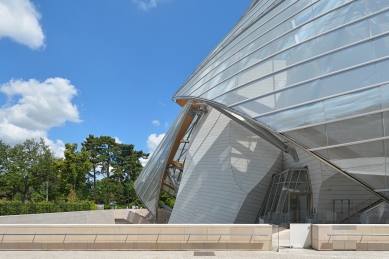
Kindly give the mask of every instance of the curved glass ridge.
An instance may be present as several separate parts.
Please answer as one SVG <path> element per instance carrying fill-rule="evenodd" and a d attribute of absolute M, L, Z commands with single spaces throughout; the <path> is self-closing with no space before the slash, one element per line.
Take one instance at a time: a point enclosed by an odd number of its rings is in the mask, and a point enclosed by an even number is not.
<path fill-rule="evenodd" d="M 389 1 L 377 0 L 262 0 L 252 6 L 233 29 L 206 59 L 173 97 L 174 100 L 189 99 L 207 100 L 258 121 L 294 140 L 376 189 L 389 189 L 389 183 L 389 108 Z"/>
<path fill-rule="evenodd" d="M 137 194 L 140 199 L 145 206 L 154 217 L 157 217 L 158 205 L 160 191 L 167 162 L 169 156 L 173 145 L 177 135 L 186 116 L 191 106 L 188 102 L 180 112 L 176 119 L 166 134 L 163 139 L 154 152 L 143 169 L 140 175 L 135 182 L 134 187 Z"/>

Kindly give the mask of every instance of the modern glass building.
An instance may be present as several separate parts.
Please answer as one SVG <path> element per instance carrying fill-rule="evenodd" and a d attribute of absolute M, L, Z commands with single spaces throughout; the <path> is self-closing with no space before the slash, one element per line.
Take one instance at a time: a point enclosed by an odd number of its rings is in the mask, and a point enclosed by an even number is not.
<path fill-rule="evenodd" d="M 153 215 L 157 216 L 159 196 L 163 191 L 176 198 L 176 203 L 169 223 L 246 223 L 283 220 L 291 222 L 330 222 L 343 223 L 360 221 L 360 215 L 389 202 L 389 0 L 255 0 L 235 26 L 172 97 L 183 109 L 144 169 L 135 186 L 138 195 Z"/>

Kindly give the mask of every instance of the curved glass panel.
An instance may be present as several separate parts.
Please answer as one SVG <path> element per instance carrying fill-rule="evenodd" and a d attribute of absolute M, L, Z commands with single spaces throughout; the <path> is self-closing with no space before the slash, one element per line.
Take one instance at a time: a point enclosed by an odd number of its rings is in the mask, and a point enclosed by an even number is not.
<path fill-rule="evenodd" d="M 292 127 L 301 126 L 316 123 L 323 121 L 325 117 L 324 114 L 323 103 L 319 102 L 320 103 L 311 104 L 301 107 L 294 109 L 289 110 L 282 112 L 276 114 L 277 129 L 281 131 Z"/>
<path fill-rule="evenodd" d="M 324 102 L 326 116 L 326 120 L 331 120 L 354 115 L 373 111 L 381 109 L 381 103 L 379 87 L 367 90 L 363 91 L 345 95 L 334 98 L 329 99 Z"/>
<path fill-rule="evenodd" d="M 251 25 L 234 39 L 234 43 L 233 47 L 224 49 L 217 55 L 212 58 L 213 61 L 204 68 L 205 74 L 201 72 L 196 73 L 196 80 L 192 79 L 184 85 L 185 91 L 182 88 L 175 96 L 198 96 L 204 93 L 205 90 L 211 89 L 226 79 L 235 71 L 239 74 L 241 69 L 247 67 L 241 64 L 241 62 L 248 64 L 247 59 L 251 60 L 250 56 L 261 54 L 262 58 L 252 60 L 252 62 L 258 62 L 272 54 L 286 49 L 294 45 L 299 46 L 301 42 L 320 34 L 325 33 L 339 27 L 338 36 L 343 36 L 334 41 L 329 44 L 321 44 L 324 48 L 332 46 L 328 51 L 336 48 L 336 44 L 342 43 L 355 42 L 360 38 L 366 38 L 370 36 L 369 19 L 352 23 L 353 22 L 367 15 L 366 3 L 365 0 L 353 1 L 331 1 L 331 4 L 324 4 L 320 1 L 311 6 L 313 1 L 303 0 L 294 3 L 279 13 L 274 12 L 275 16 L 269 19 L 268 15 L 276 9 L 280 10 L 286 6 L 285 2 L 282 3 L 269 13 Z M 334 36 L 334 33 L 330 32 L 310 42 L 308 42 L 302 44 L 311 44 L 327 37 Z M 326 50 L 319 47 L 316 51 L 307 57 L 312 57 Z M 315 18 L 320 14 L 331 9 L 334 11 L 325 14 L 321 17 Z M 253 38 L 255 34 L 258 38 L 248 44 L 247 38 Z M 209 83 L 209 87 L 201 87 L 202 84 Z M 352 22 L 347 25 L 348 29 L 343 28 L 342 25 Z M 239 55 L 239 62 L 235 61 Z M 302 49 L 310 49 L 306 46 Z M 257 22 L 261 24 L 258 28 Z M 241 28 L 245 26 L 236 25 Z M 343 3 L 345 5 L 339 8 Z M 277 23 L 276 17 L 280 23 Z M 268 31 L 264 31 L 265 27 Z M 323 39 L 319 42 L 323 43 Z"/>
<path fill-rule="evenodd" d="M 150 158 L 146 165 L 143 169 L 141 173 L 135 182 L 134 187 L 137 194 L 140 199 L 147 209 L 155 216 L 157 215 L 159 197 L 161 185 L 166 167 L 166 164 L 171 151 L 172 146 L 176 138 L 178 132 L 192 104 L 186 104 L 179 114 L 167 133 Z"/>
<path fill-rule="evenodd" d="M 309 148 L 317 148 L 327 146 L 327 138 L 326 134 L 325 125 L 318 125 L 320 126 L 311 127 L 298 130 L 289 132 L 286 133 L 286 135 Z"/>
<path fill-rule="evenodd" d="M 384 145 L 384 141 L 375 141 L 373 142 L 369 142 L 358 144 L 352 145 L 333 148 L 328 149 L 328 158 L 329 160 L 343 169 L 359 167 L 369 165 L 380 165 L 385 164 Z"/>

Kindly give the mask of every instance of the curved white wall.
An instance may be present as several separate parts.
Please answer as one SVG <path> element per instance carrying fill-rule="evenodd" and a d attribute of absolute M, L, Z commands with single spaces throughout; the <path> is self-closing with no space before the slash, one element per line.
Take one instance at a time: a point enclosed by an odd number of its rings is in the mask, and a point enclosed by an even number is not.
<path fill-rule="evenodd" d="M 272 174 L 280 173 L 282 169 L 282 155 L 281 151 L 230 119 L 213 109 L 201 120 L 192 138 L 192 142 L 187 155 L 184 172 L 176 202 L 169 223 L 254 223 Z"/>

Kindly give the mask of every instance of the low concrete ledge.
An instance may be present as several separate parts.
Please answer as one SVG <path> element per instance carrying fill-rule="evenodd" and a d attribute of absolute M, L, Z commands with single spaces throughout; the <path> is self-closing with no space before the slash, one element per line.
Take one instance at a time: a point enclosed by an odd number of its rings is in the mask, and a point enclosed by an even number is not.
<path fill-rule="evenodd" d="M 164 224 L 132 225 L 56 225 L 23 225 L 19 224 L 15 225 L 8 224 L 6 225 L 0 225 L 0 250 L 209 250 L 263 250 L 267 251 L 271 250 L 272 229 L 270 225 L 169 225 Z"/>
<path fill-rule="evenodd" d="M 389 251 L 389 224 L 352 224 L 348 225 L 338 224 L 314 224 L 312 227 L 312 248 L 319 250 L 349 250 L 382 251 Z"/>
<path fill-rule="evenodd" d="M 50 213 L 32 214 L 16 215 L 0 216 L 0 224 L 115 224 L 115 219 L 124 219 L 133 224 L 149 224 L 154 223 L 149 220 L 149 212 L 145 209 L 117 209 L 113 210 L 98 210 L 86 211 L 64 212 Z M 164 217 L 167 222 L 170 213 Z"/>
<path fill-rule="evenodd" d="M 191 251 L 200 250 L 200 251 L 207 250 L 213 250 L 211 251 L 220 250 L 260 250 L 267 251 L 270 249 L 264 249 L 264 242 L 250 243 L 252 244 L 242 243 L 228 243 L 224 242 L 218 243 L 190 243 L 168 242 L 163 243 L 131 242 L 122 243 L 118 242 L 99 242 L 95 243 L 91 242 L 87 243 L 83 242 L 49 243 L 37 242 L 32 243 L 0 243 L 0 250 L 156 250 L 183 251 L 187 250 Z"/>

